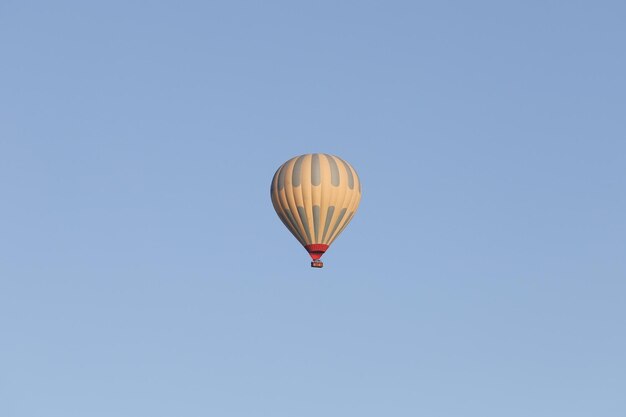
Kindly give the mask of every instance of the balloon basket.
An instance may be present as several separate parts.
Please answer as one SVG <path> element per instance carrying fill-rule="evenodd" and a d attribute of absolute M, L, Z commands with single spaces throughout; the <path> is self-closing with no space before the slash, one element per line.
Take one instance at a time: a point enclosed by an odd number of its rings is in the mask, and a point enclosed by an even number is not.
<path fill-rule="evenodd" d="M 323 266 L 323 262 L 320 260 L 315 260 L 311 262 L 311 267 L 316 268 L 322 268 Z"/>

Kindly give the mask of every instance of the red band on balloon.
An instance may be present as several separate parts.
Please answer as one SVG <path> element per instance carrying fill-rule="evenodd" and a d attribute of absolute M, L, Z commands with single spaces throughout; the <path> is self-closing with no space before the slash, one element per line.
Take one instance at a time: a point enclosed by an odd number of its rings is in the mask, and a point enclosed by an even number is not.
<path fill-rule="evenodd" d="M 323 244 L 312 244 L 304 246 L 313 260 L 317 260 L 321 258 L 321 257 L 325 252 L 328 249 L 329 245 Z"/>

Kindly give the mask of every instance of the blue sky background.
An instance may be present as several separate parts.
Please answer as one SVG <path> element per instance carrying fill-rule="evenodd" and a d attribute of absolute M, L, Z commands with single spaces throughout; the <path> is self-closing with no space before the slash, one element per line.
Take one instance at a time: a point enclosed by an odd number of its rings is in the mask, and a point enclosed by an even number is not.
<path fill-rule="evenodd" d="M 626 79 L 624 3 L 617 1 L 398 2 L 245 2 L 33 1 L 3 0 L 0 7 L 0 415 L 9 417 L 160 416 L 391 416 L 624 417 L 626 409 Z M 359 213 L 324 258 L 325 269 L 311 270 L 307 254 L 274 215 L 268 187 L 275 169 L 291 156 L 309 152 L 329 152 L 347 159 L 360 173 L 364 193 Z"/>

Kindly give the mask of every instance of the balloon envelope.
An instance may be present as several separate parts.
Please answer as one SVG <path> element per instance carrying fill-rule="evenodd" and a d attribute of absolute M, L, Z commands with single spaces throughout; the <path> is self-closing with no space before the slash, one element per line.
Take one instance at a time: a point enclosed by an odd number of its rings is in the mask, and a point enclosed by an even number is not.
<path fill-rule="evenodd" d="M 270 190 L 273 206 L 279 217 L 288 229 L 305 248 L 313 259 L 312 266 L 320 267 L 324 264 L 318 260 L 349 223 L 357 210 L 361 197 L 361 185 L 358 175 L 352 166 L 337 156 L 316 153 L 297 156 L 284 163 L 276 172 L 272 181 Z"/>

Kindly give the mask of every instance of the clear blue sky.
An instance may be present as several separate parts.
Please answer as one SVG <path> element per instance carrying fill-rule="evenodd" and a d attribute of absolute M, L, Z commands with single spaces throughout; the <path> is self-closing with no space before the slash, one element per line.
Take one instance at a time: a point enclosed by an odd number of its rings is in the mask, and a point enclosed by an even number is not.
<path fill-rule="evenodd" d="M 10 417 L 262 416 L 619 417 L 626 416 L 626 27 L 623 1 L 369 2 L 39 1 L 3 0 L 0 7 L 0 415 Z M 291 156 L 309 152 L 335 153 L 349 161 L 362 176 L 363 197 L 359 213 L 324 258 L 325 269 L 311 270 L 307 254 L 277 219 L 269 200 L 269 183 L 276 168 Z"/>

